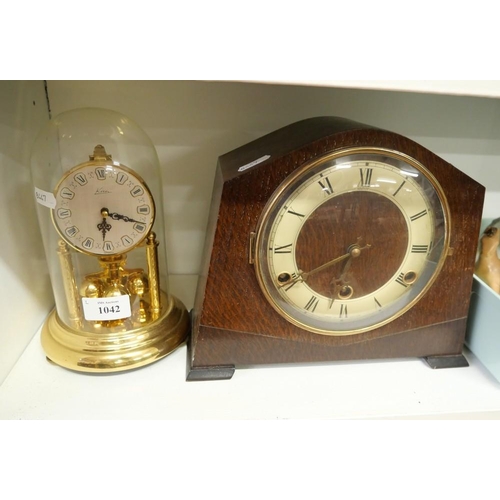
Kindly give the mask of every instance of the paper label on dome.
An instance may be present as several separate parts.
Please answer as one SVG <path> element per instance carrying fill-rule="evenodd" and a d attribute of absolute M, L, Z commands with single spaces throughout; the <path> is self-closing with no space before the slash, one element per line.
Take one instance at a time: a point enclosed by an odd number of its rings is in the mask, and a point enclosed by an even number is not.
<path fill-rule="evenodd" d="M 131 316 L 130 296 L 126 295 L 121 295 L 121 296 L 102 298 L 82 298 L 83 309 L 85 319 L 89 321 L 116 320 L 127 318 Z"/>
<path fill-rule="evenodd" d="M 36 187 L 35 188 L 35 196 L 37 203 L 38 203 L 49 208 L 54 209 L 56 206 L 56 200 L 53 194 L 53 193 L 42 190 Z"/>

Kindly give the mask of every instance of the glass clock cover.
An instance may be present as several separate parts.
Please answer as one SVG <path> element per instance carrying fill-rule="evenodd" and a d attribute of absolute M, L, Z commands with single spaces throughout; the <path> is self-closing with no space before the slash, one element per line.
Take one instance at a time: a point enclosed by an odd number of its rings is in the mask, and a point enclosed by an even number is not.
<path fill-rule="evenodd" d="M 157 274 L 163 292 L 166 293 L 167 273 L 159 162 L 155 148 L 146 133 L 128 117 L 114 111 L 92 108 L 84 108 L 63 113 L 51 120 L 37 137 L 32 153 L 32 173 L 39 221 L 55 298 L 57 313 L 61 321 L 70 327 L 85 331 L 131 329 L 147 322 L 150 312 L 144 308 L 144 302 L 153 300 L 147 297 L 151 277 L 147 275 L 148 261 L 147 245 L 156 246 Z M 115 302 L 119 311 L 105 303 L 100 307 L 105 321 L 96 321 L 100 311 L 81 310 L 81 299 L 104 296 L 124 298 Z M 106 280 L 99 278 L 99 273 L 109 275 Z"/>

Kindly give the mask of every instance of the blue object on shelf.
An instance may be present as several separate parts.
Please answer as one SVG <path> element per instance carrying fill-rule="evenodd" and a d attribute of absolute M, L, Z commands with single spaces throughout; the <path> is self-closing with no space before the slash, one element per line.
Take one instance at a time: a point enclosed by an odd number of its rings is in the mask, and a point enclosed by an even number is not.
<path fill-rule="evenodd" d="M 472 292 L 465 343 L 468 347 L 495 378 L 500 382 L 500 294 L 497 293 L 478 277 L 474 275 Z"/>

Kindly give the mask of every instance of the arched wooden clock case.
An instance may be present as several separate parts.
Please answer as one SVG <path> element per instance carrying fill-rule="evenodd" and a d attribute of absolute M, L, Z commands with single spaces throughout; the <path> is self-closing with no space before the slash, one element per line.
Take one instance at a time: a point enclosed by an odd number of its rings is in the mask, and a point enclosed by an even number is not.
<path fill-rule="evenodd" d="M 202 269 L 192 316 L 192 329 L 188 352 L 187 380 L 229 379 L 237 366 L 346 360 L 422 357 L 434 368 L 468 366 L 462 353 L 485 188 L 453 166 L 413 141 L 398 134 L 336 117 L 319 117 L 304 120 L 282 128 L 220 157 L 218 162 Z M 418 296 L 395 308 L 397 312 L 383 315 L 384 321 L 353 321 L 353 331 L 345 321 L 348 306 L 351 314 L 354 303 L 348 301 L 353 293 L 351 285 L 338 290 L 337 302 L 314 292 L 315 281 L 311 278 L 304 284 L 308 273 L 283 273 L 275 278 L 277 291 L 266 292 L 265 266 L 256 266 L 265 220 L 291 210 L 286 204 L 287 188 L 297 186 L 302 190 L 302 172 L 317 164 L 320 168 L 310 182 L 330 196 L 336 190 L 340 174 L 327 177 L 335 168 L 321 171 L 322 164 L 350 152 L 353 168 L 350 182 L 360 174 L 357 190 L 366 186 L 372 171 L 361 164 L 362 158 L 373 159 L 368 153 L 382 151 L 390 161 L 385 182 L 394 183 L 393 191 L 382 193 L 388 200 L 398 193 L 397 187 L 414 179 L 401 176 L 397 162 L 402 159 L 422 170 L 431 183 L 419 187 L 423 200 L 430 190 L 440 195 L 439 209 L 428 209 L 443 227 L 434 236 L 437 241 L 406 241 L 406 257 L 411 253 L 419 254 L 431 248 L 438 252 L 434 272 L 418 289 Z M 376 266 L 374 246 L 360 238 L 356 243 L 353 231 L 353 243 L 341 259 L 362 262 L 367 266 Z M 280 306 L 280 281 L 296 289 L 313 290 L 310 301 L 304 294 L 303 306 L 287 305 L 288 295 L 282 292 L 284 307 Z M 329 327 L 328 318 L 317 326 L 308 320 L 322 308 L 331 311 L 337 322 Z M 396 274 L 391 290 L 413 285 L 412 273 Z M 274 254 L 297 252 L 300 238 L 295 235 L 295 244 L 274 243 Z M 406 218 L 408 224 L 420 224 L 421 211 L 410 208 Z M 374 308 L 383 307 L 376 291 L 370 301 Z M 369 271 L 358 265 L 358 282 Z M 268 238 L 280 230 L 277 222 L 268 233 Z M 318 244 L 318 263 L 329 259 L 325 255 L 320 257 Z M 346 190 L 343 200 L 355 195 Z M 375 230 L 368 239 L 376 238 Z M 273 262 L 281 262 L 281 254 Z M 394 204 L 387 202 L 387 210 Z"/>

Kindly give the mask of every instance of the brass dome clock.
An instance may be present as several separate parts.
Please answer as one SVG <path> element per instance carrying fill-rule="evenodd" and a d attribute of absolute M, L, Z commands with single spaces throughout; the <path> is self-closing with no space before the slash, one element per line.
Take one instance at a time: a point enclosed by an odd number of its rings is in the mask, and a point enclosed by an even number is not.
<path fill-rule="evenodd" d="M 48 359 L 64 367 L 79 371 L 94 372 L 122 371 L 143 366 L 166 356 L 185 341 L 189 326 L 188 314 L 183 304 L 167 291 L 167 277 L 158 158 L 154 147 L 145 133 L 127 117 L 111 111 L 89 108 L 63 113 L 50 122 L 39 135 L 32 154 L 32 168 L 39 219 L 56 303 L 56 307 L 42 329 L 41 341 Z"/>
<path fill-rule="evenodd" d="M 205 257 L 195 303 L 188 357 L 188 380 L 230 378 L 237 367 L 276 363 L 308 363 L 318 361 L 421 357 L 434 367 L 468 365 L 462 353 L 484 194 L 484 187 L 424 147 L 401 135 L 338 117 L 316 117 L 292 124 L 219 157 L 207 235 Z"/>

